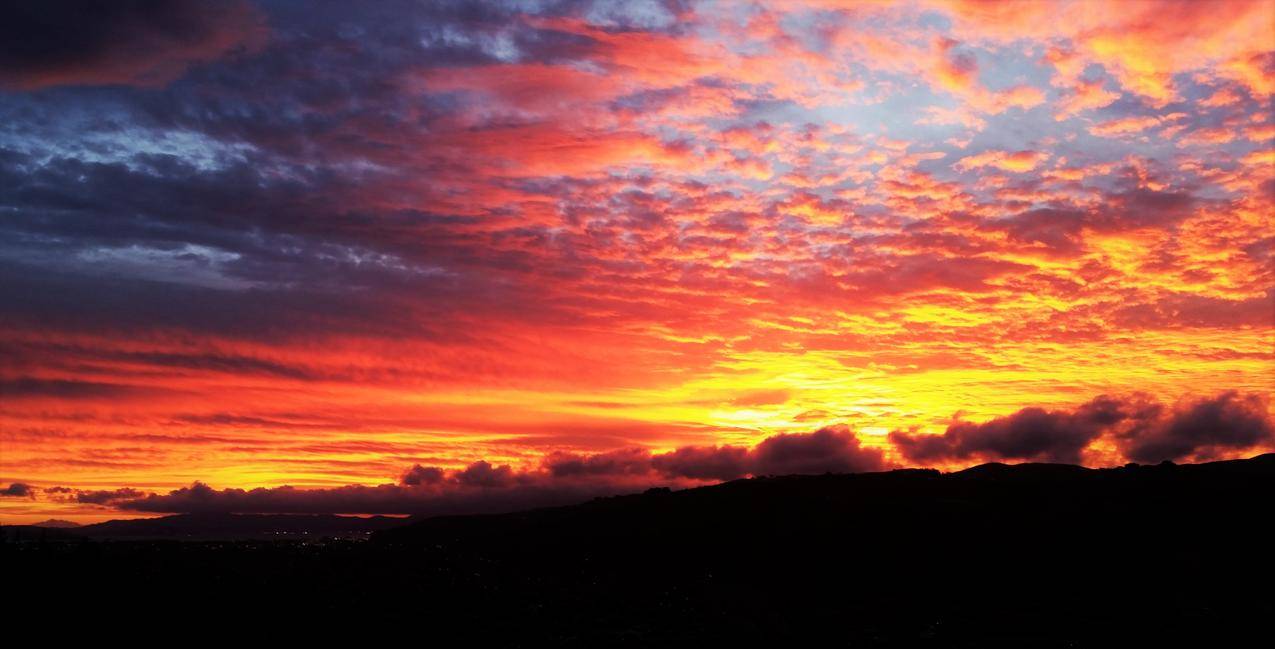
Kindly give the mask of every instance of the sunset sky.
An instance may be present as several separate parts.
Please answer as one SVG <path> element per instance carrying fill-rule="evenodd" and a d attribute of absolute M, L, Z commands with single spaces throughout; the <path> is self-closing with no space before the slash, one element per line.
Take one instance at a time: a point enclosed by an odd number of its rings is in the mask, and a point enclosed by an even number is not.
<path fill-rule="evenodd" d="M 1270 395 L 1275 385 L 1275 0 L 1223 2 L 496 2 L 134 2 L 80 8 L 81 2 L 12 3 L 0 10 L 0 522 L 87 521 L 193 511 L 377 513 L 492 511 L 665 486 L 682 487 L 753 475 L 1032 461 L 1109 465 L 1246 457 L 1275 449 Z"/>

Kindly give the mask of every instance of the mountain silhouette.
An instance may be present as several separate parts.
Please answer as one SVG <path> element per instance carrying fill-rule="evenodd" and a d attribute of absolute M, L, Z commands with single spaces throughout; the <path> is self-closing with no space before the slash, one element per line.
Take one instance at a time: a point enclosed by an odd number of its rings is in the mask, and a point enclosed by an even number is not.
<path fill-rule="evenodd" d="M 1047 464 L 985 465 L 947 475 L 931 469 L 836 475 L 763 477 L 680 491 L 657 489 L 569 506 L 496 515 L 440 517 L 387 524 L 368 540 L 188 542 L 158 540 L 4 544 L 20 609 L 74 589 L 78 601 L 99 602 L 79 619 L 106 622 L 145 611 L 146 619 L 185 623 L 215 619 L 226 625 L 329 619 L 405 630 L 424 643 L 461 638 L 472 644 L 510 646 L 701 646 L 706 644 L 901 647 L 1091 647 L 1156 645 L 1249 646 L 1275 616 L 1275 570 L 1269 561 L 1270 505 L 1275 489 L 1275 455 L 1195 465 L 1165 464 L 1102 469 Z M 202 524 L 243 525 L 242 517 L 208 519 Z"/>
<path fill-rule="evenodd" d="M 80 524 L 70 521 L 59 519 L 49 519 L 47 520 L 33 524 L 32 527 L 57 528 L 68 529 L 73 528 L 77 528 L 81 526 Z"/>
<path fill-rule="evenodd" d="M 111 539 L 143 538 L 158 539 L 195 539 L 210 540 L 269 539 L 281 537 L 363 536 L 372 532 L 404 524 L 406 519 L 382 516 L 363 517 L 327 515 L 243 514 L 184 514 L 145 519 L 115 520 L 83 526 L 76 529 L 76 533 L 90 538 Z"/>

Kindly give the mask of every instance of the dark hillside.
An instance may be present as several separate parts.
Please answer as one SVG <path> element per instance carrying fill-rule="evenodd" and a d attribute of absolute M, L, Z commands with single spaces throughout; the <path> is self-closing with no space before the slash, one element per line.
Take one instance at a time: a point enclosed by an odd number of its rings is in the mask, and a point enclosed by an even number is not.
<path fill-rule="evenodd" d="M 139 538 L 162 539 L 213 540 L 296 538 L 318 538 L 326 536 L 363 537 L 375 531 L 405 524 L 405 519 L 380 516 L 364 517 L 320 515 L 183 514 L 147 519 L 116 520 L 79 527 L 74 531 L 80 535 L 102 539 L 120 539 Z"/>
<path fill-rule="evenodd" d="M 109 618 L 140 607 L 159 619 L 192 621 L 211 615 L 232 625 L 254 621 L 333 619 L 349 623 L 380 623 L 433 640 L 461 635 L 473 642 L 506 646 L 687 646 L 718 642 L 775 645 L 818 640 L 825 646 L 1078 647 L 1187 642 L 1204 646 L 1244 646 L 1275 617 L 1269 514 L 1275 487 L 1275 454 L 1247 460 L 1195 465 L 1162 465 L 1093 470 L 1061 465 L 987 465 L 952 474 L 915 470 L 872 474 L 770 477 L 678 492 L 657 491 L 591 501 L 581 505 L 501 515 L 433 518 L 374 533 L 370 542 L 97 542 L 6 545 L 24 602 L 52 596 L 72 584 L 89 601 L 107 601 L 91 612 Z M 178 601 L 157 594 L 183 592 Z"/>

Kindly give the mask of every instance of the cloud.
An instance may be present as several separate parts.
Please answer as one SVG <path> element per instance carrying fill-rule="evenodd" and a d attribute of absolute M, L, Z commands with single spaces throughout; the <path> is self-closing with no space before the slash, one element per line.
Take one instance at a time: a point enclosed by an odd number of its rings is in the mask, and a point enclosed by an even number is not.
<path fill-rule="evenodd" d="M 644 474 L 650 471 L 652 460 L 651 454 L 644 449 L 633 448 L 589 455 L 581 455 L 558 452 L 551 453 L 542 460 L 543 466 L 555 477 L 603 475 Z"/>
<path fill-rule="evenodd" d="M 898 431 L 890 433 L 890 440 L 905 458 L 916 463 L 946 462 L 976 458 L 1024 460 L 1069 463 L 1080 463 L 1082 450 L 1102 433 L 1106 427 L 1125 418 L 1121 402 L 1105 396 L 1096 398 L 1071 412 L 1046 410 L 1034 407 L 1025 408 L 1011 415 L 979 424 L 964 422 L 952 423 L 942 435 L 915 435 Z"/>
<path fill-rule="evenodd" d="M 812 433 L 783 433 L 770 436 L 751 449 L 738 446 L 689 446 L 654 455 L 643 449 L 636 448 L 591 455 L 552 453 L 545 458 L 544 465 L 555 477 L 595 475 L 615 476 L 624 475 L 647 475 L 653 472 L 672 479 L 713 480 L 731 480 L 749 475 L 835 473 L 878 471 L 886 467 L 881 450 L 862 447 L 856 435 L 845 424 L 822 428 Z"/>
<path fill-rule="evenodd" d="M 1152 0 L 1113 4 L 1094 3 L 1081 0 L 1058 3 L 998 3 L 975 0 L 930 0 L 933 5 L 953 17 L 955 35 L 974 41 L 1008 44 L 1026 39 L 1052 43 L 1065 42 L 1082 63 L 1067 63 L 1074 68 L 1093 63 L 1102 65 L 1126 90 L 1163 105 L 1176 97 L 1179 89 L 1174 75 L 1203 68 L 1246 82 L 1254 90 L 1269 92 L 1271 71 L 1263 68 L 1259 58 L 1270 49 L 1270 22 L 1275 16 L 1275 8 L 1267 0 L 1221 0 L 1217 2 L 1179 2 L 1172 0 Z M 1059 11 L 1066 11 L 1067 20 L 1058 20 Z"/>
<path fill-rule="evenodd" d="M 777 405 L 785 403 L 791 399 L 792 395 L 791 390 L 781 389 L 774 390 L 758 390 L 739 395 L 730 401 L 731 405 L 742 407 L 753 407 L 760 406 Z"/>
<path fill-rule="evenodd" d="M 883 449 L 864 447 L 849 426 L 834 424 L 809 433 L 775 434 L 752 446 L 687 446 L 659 454 L 637 447 L 587 454 L 556 452 L 545 455 L 538 466 L 522 469 L 481 460 L 458 469 L 412 465 L 395 484 L 351 485 L 329 488 L 294 488 L 216 489 L 201 482 L 160 495 L 135 489 L 95 490 L 49 489 L 65 501 L 143 512 L 333 513 L 444 514 L 495 512 L 571 503 L 598 496 L 629 493 L 656 486 L 687 487 L 751 476 L 879 471 L 893 467 Z M 1210 397 L 1182 401 L 1170 409 L 1143 394 L 1097 397 L 1067 411 L 1031 407 L 981 423 L 954 421 L 940 436 L 895 431 L 888 436 L 894 450 L 903 460 L 921 466 L 964 464 L 989 461 L 1025 461 L 1081 463 L 1086 457 L 1109 462 L 1156 462 L 1166 459 L 1210 460 L 1275 445 L 1275 434 L 1264 397 L 1230 391 Z M 16 482 L 5 494 L 25 498 L 30 488 Z M 1117 447 L 1120 456 L 1103 455 L 1103 448 Z"/>
<path fill-rule="evenodd" d="M 95 399 L 107 397 L 115 397 L 156 392 L 163 389 L 156 388 L 70 379 L 48 379 L 29 377 L 22 377 L 11 379 L 0 379 L 0 392 L 12 398 L 31 398 L 48 397 L 60 399 Z"/>
<path fill-rule="evenodd" d="M 35 489 L 30 485 L 25 483 L 15 482 L 8 486 L 0 489 L 0 497 L 24 498 L 35 499 Z"/>
<path fill-rule="evenodd" d="M 112 491 L 76 491 L 75 502 L 105 505 L 124 510 L 153 512 L 358 513 L 430 514 L 492 512 L 569 503 L 596 496 L 638 491 L 653 486 L 687 486 L 740 478 L 749 475 L 877 471 L 886 467 L 881 450 L 863 448 L 850 428 L 843 425 L 824 428 L 808 434 L 781 434 L 768 437 L 752 449 L 734 446 L 690 446 L 659 454 L 637 447 L 591 454 L 548 453 L 536 469 L 522 470 L 481 460 L 456 470 L 414 465 L 400 477 L 398 484 L 310 489 L 289 487 L 217 490 L 201 482 L 163 494 L 146 494 L 129 488 Z"/>
<path fill-rule="evenodd" d="M 120 488 L 113 490 L 90 490 L 84 491 L 76 490 L 73 497 L 75 503 L 110 506 L 144 497 L 149 494 L 133 488 Z"/>
<path fill-rule="evenodd" d="M 463 470 L 454 474 L 453 479 L 461 485 L 472 487 L 506 487 L 511 485 L 515 480 L 514 470 L 508 465 L 495 466 L 486 461 L 479 461 L 472 464 Z"/>
<path fill-rule="evenodd" d="M 400 479 L 400 484 L 407 486 L 431 485 L 440 483 L 445 479 L 445 474 L 442 469 L 435 467 L 426 467 L 416 464 L 411 467 Z"/>
<path fill-rule="evenodd" d="M 779 434 L 768 438 L 755 447 L 750 456 L 750 471 L 755 474 L 803 474 L 833 472 L 839 473 L 883 470 L 885 466 L 881 450 L 862 447 L 853 432 L 846 425 L 836 425 L 823 428 L 809 434 Z"/>
<path fill-rule="evenodd" d="M 1187 116 L 1182 113 L 1172 113 L 1164 116 L 1131 116 L 1102 122 L 1089 128 L 1089 132 L 1095 135 L 1105 137 L 1116 137 L 1141 133 L 1152 128 L 1180 120 Z"/>
<path fill-rule="evenodd" d="M 732 480 L 746 476 L 750 470 L 750 456 L 747 447 L 728 446 L 709 446 L 685 447 L 654 456 L 651 462 L 655 470 L 669 477 L 681 477 L 696 480 Z"/>
<path fill-rule="evenodd" d="M 1266 399 L 1260 395 L 1226 391 L 1214 396 L 1184 401 L 1169 409 L 1145 395 L 1100 396 L 1071 410 L 1049 410 L 1031 407 L 983 423 L 955 422 L 940 436 L 894 431 L 889 439 L 904 458 L 919 465 L 998 460 L 1008 460 L 1077 463 L 1100 441 L 1116 446 L 1124 460 L 1136 462 L 1188 459 L 1203 461 L 1270 445 L 1275 441 Z"/>
<path fill-rule="evenodd" d="M 1268 413 L 1268 404 L 1265 398 L 1257 394 L 1242 395 L 1235 391 L 1228 391 L 1215 396 L 1182 403 L 1166 416 L 1131 428 L 1117 436 L 1122 453 L 1131 461 L 1147 463 L 1188 458 L 1201 461 L 1218 458 L 1229 452 L 1240 451 L 1264 444 L 1275 442 L 1275 428 Z"/>
<path fill-rule="evenodd" d="M 180 76 L 193 64 L 215 60 L 236 50 L 259 46 L 267 35 L 263 17 L 244 1 L 225 2 L 122 0 L 102 3 L 85 0 L 50 0 L 30 3 L 6 3 L 0 13 L 0 85 L 27 91 L 57 85 L 99 85 L 118 84 L 148 86 L 163 84 Z"/>
<path fill-rule="evenodd" d="M 995 225 L 1004 230 L 1011 241 L 1040 246 L 1056 255 L 1069 256 L 1080 254 L 1083 250 L 1083 229 L 1089 216 L 1083 211 L 1041 208 L 1027 211 L 1003 220 Z"/>
<path fill-rule="evenodd" d="M 979 65 L 974 55 L 968 51 L 959 51 L 960 42 L 949 38 L 939 38 L 933 43 L 934 62 L 928 71 L 932 84 L 958 96 L 973 108 L 984 113 L 997 114 L 1009 108 L 1030 109 L 1045 102 L 1045 94 L 1035 86 L 1019 84 L 1002 90 L 989 90 L 979 80 Z M 973 125 L 978 118 L 967 116 L 961 120 Z"/>
<path fill-rule="evenodd" d="M 1031 171 L 1051 155 L 1041 151 L 1022 150 L 1018 151 L 987 150 L 980 153 L 962 158 L 955 163 L 954 167 L 960 170 L 968 170 L 990 166 L 1005 171 L 1020 173 Z"/>

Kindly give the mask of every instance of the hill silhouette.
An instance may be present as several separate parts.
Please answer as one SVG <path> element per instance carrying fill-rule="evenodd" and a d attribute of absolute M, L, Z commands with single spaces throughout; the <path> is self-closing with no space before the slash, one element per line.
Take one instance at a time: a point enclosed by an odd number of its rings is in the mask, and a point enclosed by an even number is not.
<path fill-rule="evenodd" d="M 145 519 L 115 520 L 78 527 L 75 532 L 86 537 L 104 539 L 193 539 L 210 540 L 273 539 L 281 537 L 357 537 L 404 524 L 406 519 L 382 516 L 363 517 L 327 515 L 243 514 L 184 514 Z"/>
<path fill-rule="evenodd" d="M 1167 464 L 1096 470 L 1064 465 L 986 465 L 948 475 L 926 469 L 843 475 L 765 477 L 676 492 L 662 490 L 512 514 L 431 518 L 374 532 L 370 541 L 197 543 L 164 541 L 6 544 L 22 601 L 40 601 L 72 587 L 106 621 L 143 609 L 149 619 L 175 621 L 214 618 L 229 623 L 335 618 L 348 622 L 381 622 L 416 633 L 422 642 L 462 636 L 472 643 L 514 646 L 686 646 L 718 643 L 787 645 L 797 642 L 876 647 L 1073 647 L 1160 643 L 1235 646 L 1261 633 L 1275 616 L 1274 571 L 1269 561 L 1270 505 L 1275 489 L 1275 454 L 1250 459 L 1194 465 Z"/>
<path fill-rule="evenodd" d="M 57 528 L 68 529 L 81 527 L 81 525 L 74 522 L 61 519 L 46 519 L 48 520 L 33 524 L 34 527 Z"/>

